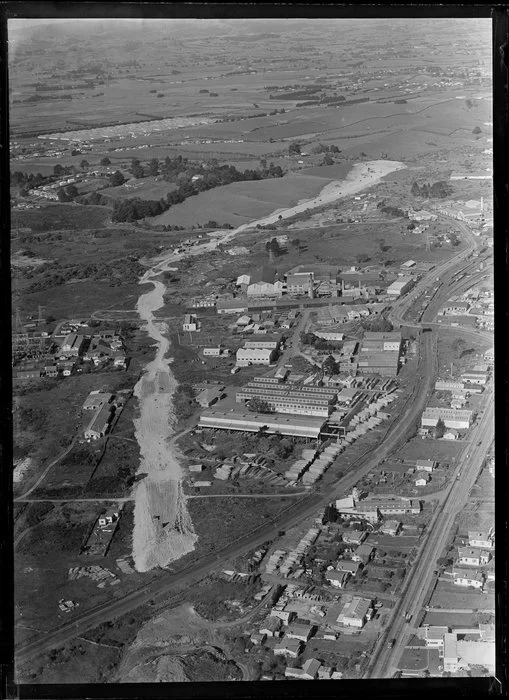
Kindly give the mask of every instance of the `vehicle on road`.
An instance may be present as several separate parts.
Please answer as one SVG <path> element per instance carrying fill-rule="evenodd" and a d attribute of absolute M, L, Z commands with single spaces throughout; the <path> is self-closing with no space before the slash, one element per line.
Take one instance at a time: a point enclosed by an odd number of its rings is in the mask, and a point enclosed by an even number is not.
<path fill-rule="evenodd" d="M 388 644 L 387 645 L 389 649 L 391 649 L 395 646 L 396 640 L 396 639 L 392 638 L 394 639 L 389 640 Z"/>

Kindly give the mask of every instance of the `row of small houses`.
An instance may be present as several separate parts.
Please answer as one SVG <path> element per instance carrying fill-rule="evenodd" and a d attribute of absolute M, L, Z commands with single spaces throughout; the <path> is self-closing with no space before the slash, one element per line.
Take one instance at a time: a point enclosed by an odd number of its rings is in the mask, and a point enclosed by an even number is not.
<path fill-rule="evenodd" d="M 486 581 L 493 581 L 495 578 L 495 573 L 492 561 L 492 551 L 494 547 L 494 537 L 493 528 L 486 532 L 472 531 L 468 532 L 468 546 L 462 547 L 458 547 L 457 556 L 457 566 L 453 567 L 452 571 L 453 581 L 455 585 L 483 589 L 484 585 Z M 490 567 L 484 570 L 474 570 L 459 567 Z"/>

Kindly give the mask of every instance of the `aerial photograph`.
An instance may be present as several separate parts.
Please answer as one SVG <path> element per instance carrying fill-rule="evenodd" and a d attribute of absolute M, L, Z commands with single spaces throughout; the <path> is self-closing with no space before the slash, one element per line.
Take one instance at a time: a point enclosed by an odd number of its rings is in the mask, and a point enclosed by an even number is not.
<path fill-rule="evenodd" d="M 480 17 L 270 19 L 8 19 L 10 244 L 12 305 L 13 499 L 15 682 L 19 685 L 327 681 L 386 679 L 494 678 L 495 674 L 495 530 L 492 19 Z"/>

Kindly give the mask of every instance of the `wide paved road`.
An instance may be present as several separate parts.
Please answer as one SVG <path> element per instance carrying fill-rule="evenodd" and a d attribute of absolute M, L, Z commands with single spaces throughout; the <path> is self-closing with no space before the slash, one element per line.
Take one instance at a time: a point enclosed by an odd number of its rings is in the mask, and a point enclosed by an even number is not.
<path fill-rule="evenodd" d="M 394 608 L 392 620 L 373 653 L 374 664 L 366 671 L 366 677 L 377 678 L 392 677 L 395 671 L 411 629 L 402 616 L 409 611 L 413 620 L 425 604 L 424 599 L 434 576 L 436 562 L 448 541 L 455 518 L 468 500 L 469 493 L 476 480 L 482 463 L 493 441 L 493 420 L 494 416 L 493 391 L 488 391 L 485 400 L 486 409 L 480 420 L 471 430 L 468 442 L 460 455 L 446 499 L 436 511 L 428 529 L 428 535 L 422 549 L 416 566 L 410 571 L 400 603 Z M 397 640 L 393 649 L 388 649 L 387 642 L 391 639 Z"/>

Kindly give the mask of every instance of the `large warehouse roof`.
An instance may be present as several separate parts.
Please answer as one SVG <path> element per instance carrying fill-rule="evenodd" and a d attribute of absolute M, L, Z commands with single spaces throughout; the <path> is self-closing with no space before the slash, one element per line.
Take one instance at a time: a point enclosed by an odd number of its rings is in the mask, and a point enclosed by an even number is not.
<path fill-rule="evenodd" d="M 325 422 L 324 418 L 318 417 L 300 416 L 281 414 L 260 414 L 243 411 L 218 411 L 211 409 L 206 409 L 200 416 L 199 426 L 203 427 L 243 431 L 256 432 L 265 426 L 268 433 L 278 433 L 302 437 L 317 438 Z"/>

